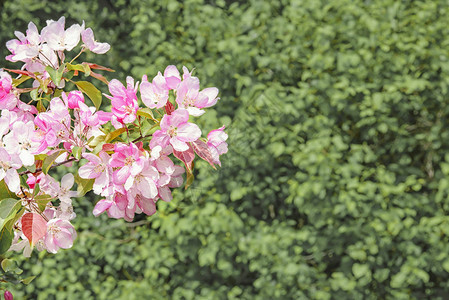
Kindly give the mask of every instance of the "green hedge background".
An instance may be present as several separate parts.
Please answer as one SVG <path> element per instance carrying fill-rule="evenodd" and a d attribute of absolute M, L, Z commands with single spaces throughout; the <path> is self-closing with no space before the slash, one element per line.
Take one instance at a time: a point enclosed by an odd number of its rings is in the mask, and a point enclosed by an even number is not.
<path fill-rule="evenodd" d="M 138 217 L 134 223 L 92 217 L 91 211 L 97 199 L 92 195 L 76 200 L 78 238 L 73 248 L 56 254 L 34 253 L 30 260 L 14 256 L 28 275 L 39 275 L 29 286 L 13 286 L 13 294 L 20 299 L 412 299 L 420 298 L 445 299 L 449 293 L 449 5 L 448 1 L 334 0 L 229 1 L 174 0 L 62 1 L 5 0 L 0 6 L 0 45 L 13 38 L 13 30 L 24 31 L 30 20 L 42 28 L 47 20 L 66 15 L 68 24 L 84 22 L 94 30 L 98 40 L 111 43 L 112 49 L 107 55 L 86 58 L 117 69 L 109 78 L 153 76 L 167 65 L 194 67 L 203 87 L 216 86 L 220 89 L 220 102 L 199 120 L 204 131 L 226 124 L 229 135 L 229 153 L 222 158 L 223 167 L 217 172 L 201 162 L 197 163 L 196 180 L 189 190 L 176 192 L 172 204 L 158 204 L 159 213 L 151 217 Z M 1 47 L 1 57 L 7 56 L 6 48 Z M 15 67 L 2 59 L 0 65 Z"/>

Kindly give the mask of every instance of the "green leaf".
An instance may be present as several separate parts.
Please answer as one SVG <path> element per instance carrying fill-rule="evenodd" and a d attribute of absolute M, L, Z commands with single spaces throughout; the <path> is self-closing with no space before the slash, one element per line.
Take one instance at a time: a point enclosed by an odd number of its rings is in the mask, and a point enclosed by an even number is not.
<path fill-rule="evenodd" d="M 19 197 L 17 197 L 17 195 L 9 190 L 4 180 L 1 180 L 0 183 L 0 202 L 2 198 L 3 199 L 8 198 L 19 199 Z"/>
<path fill-rule="evenodd" d="M 38 96 L 38 89 L 35 89 L 31 91 L 30 94 L 32 100 L 37 100 Z"/>
<path fill-rule="evenodd" d="M 42 213 L 45 210 L 46 206 L 53 198 L 49 195 L 43 194 L 45 195 L 39 195 L 34 197 L 34 199 L 38 205 L 39 208 Z"/>
<path fill-rule="evenodd" d="M 75 72 L 74 71 L 70 71 L 66 73 L 64 77 L 66 80 L 71 80 L 74 76 Z"/>
<path fill-rule="evenodd" d="M 369 272 L 369 266 L 366 264 L 364 264 L 354 263 L 352 267 L 352 271 L 353 271 L 355 277 L 358 278 L 359 278 L 365 275 L 365 274 Z"/>
<path fill-rule="evenodd" d="M 22 283 L 26 285 L 27 285 L 33 281 L 36 277 L 37 276 L 32 276 L 28 277 L 24 279 L 21 280 Z"/>
<path fill-rule="evenodd" d="M 102 96 L 100 91 L 91 83 L 86 81 L 77 81 L 79 82 L 75 82 L 75 83 L 79 90 L 86 94 L 92 101 L 98 111 L 99 107 L 100 108 L 102 100 Z"/>
<path fill-rule="evenodd" d="M 159 121 L 155 119 L 152 110 L 149 108 L 142 108 L 137 111 L 137 115 L 140 116 L 150 119 L 156 122 L 158 122 Z"/>
<path fill-rule="evenodd" d="M 31 77 L 26 75 L 22 75 L 21 77 L 17 79 L 13 79 L 13 85 L 17 87 L 17 86 L 31 78 Z"/>
<path fill-rule="evenodd" d="M 44 174 L 48 174 L 49 169 L 50 169 L 54 162 L 64 151 L 65 150 L 61 150 L 53 153 L 45 158 L 43 162 L 42 169 L 42 171 Z"/>
<path fill-rule="evenodd" d="M 27 166 L 24 167 L 29 171 L 33 173 L 36 171 L 36 166 L 34 163 L 33 165 Z"/>
<path fill-rule="evenodd" d="M 74 146 L 72 149 L 72 154 L 77 160 L 81 159 L 82 152 L 83 148 L 82 147 Z"/>
<path fill-rule="evenodd" d="M 84 72 L 85 69 L 84 68 L 82 64 L 74 64 L 76 65 L 68 63 L 67 64 L 66 66 L 68 70 L 75 70 L 79 71 Z"/>
<path fill-rule="evenodd" d="M 107 134 L 104 141 L 106 142 L 104 143 L 108 143 L 112 141 L 118 137 L 119 136 L 126 131 L 126 130 L 125 126 Z"/>
<path fill-rule="evenodd" d="M 78 176 L 80 175 L 76 174 L 75 177 L 75 181 L 78 185 L 77 191 L 78 193 L 78 197 L 81 197 L 91 190 L 92 190 L 95 179 L 84 179 Z"/>
<path fill-rule="evenodd" d="M 76 65 L 68 63 L 67 65 L 67 69 L 72 71 L 73 70 L 84 72 L 86 76 L 89 76 L 91 72 L 91 69 L 88 63 L 84 62 L 81 64 L 76 64 Z"/>
<path fill-rule="evenodd" d="M 60 66 L 58 66 L 60 67 L 56 70 L 52 68 L 49 66 L 48 65 L 45 69 L 49 74 L 52 80 L 55 84 L 58 87 L 62 78 L 63 73 L 64 73 L 65 66 L 64 64 Z"/>
<path fill-rule="evenodd" d="M 40 87 L 44 93 L 47 93 L 48 91 L 48 84 L 50 83 L 50 79 L 52 78 L 48 78 L 45 80 L 40 79 L 42 78 L 37 77 L 36 78 L 40 84 Z"/>
<path fill-rule="evenodd" d="M 13 260 L 5 258 L 5 259 L 2 260 L 1 265 L 2 268 L 4 272 L 13 272 L 17 274 L 20 274 L 24 271 L 18 267 L 16 262 Z"/>
<path fill-rule="evenodd" d="M 0 231 L 0 255 L 5 253 L 9 248 L 10 247 L 14 236 L 13 231 L 11 228 L 7 228 L 11 226 L 4 226 Z"/>
<path fill-rule="evenodd" d="M 84 62 L 81 64 L 83 68 L 83 71 L 87 77 L 88 76 L 91 74 L 91 70 L 88 64 L 89 63 Z"/>
<path fill-rule="evenodd" d="M 15 199 L 9 198 L 5 199 L 0 200 L 0 230 L 4 226 L 6 222 L 14 218 L 17 211 L 20 209 L 21 205 L 21 201 Z"/>

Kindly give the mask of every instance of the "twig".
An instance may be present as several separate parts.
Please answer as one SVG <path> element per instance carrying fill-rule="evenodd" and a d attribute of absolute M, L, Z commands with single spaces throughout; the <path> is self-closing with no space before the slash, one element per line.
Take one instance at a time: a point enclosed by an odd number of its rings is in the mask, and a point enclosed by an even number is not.
<path fill-rule="evenodd" d="M 50 169 L 60 166 L 73 161 L 76 161 L 76 158 L 72 157 L 73 158 L 67 159 L 67 160 L 60 163 L 55 164 L 50 167 Z M 21 176 L 32 173 L 37 173 L 42 171 L 42 168 L 38 168 L 33 172 L 29 170 L 24 171 L 19 173 L 20 177 Z"/>

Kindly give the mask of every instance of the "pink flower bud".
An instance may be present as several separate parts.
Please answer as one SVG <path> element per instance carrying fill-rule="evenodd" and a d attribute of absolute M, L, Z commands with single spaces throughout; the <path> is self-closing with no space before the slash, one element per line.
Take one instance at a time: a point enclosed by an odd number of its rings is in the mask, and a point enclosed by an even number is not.
<path fill-rule="evenodd" d="M 4 295 L 4 299 L 7 300 L 13 300 L 13 296 L 11 292 L 7 290 L 5 290 Z"/>
<path fill-rule="evenodd" d="M 68 94 L 68 106 L 70 109 L 79 108 L 79 102 L 85 103 L 84 102 L 84 97 L 81 91 L 73 91 Z"/>

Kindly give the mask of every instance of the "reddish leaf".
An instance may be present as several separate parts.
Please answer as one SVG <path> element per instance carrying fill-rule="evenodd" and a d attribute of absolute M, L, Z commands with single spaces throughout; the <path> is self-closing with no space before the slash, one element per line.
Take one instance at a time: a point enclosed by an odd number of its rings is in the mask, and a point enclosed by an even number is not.
<path fill-rule="evenodd" d="M 172 115 L 171 114 L 175 109 L 172 103 L 168 101 L 167 102 L 165 106 L 165 110 L 168 115 Z"/>
<path fill-rule="evenodd" d="M 31 246 L 32 246 L 43 237 L 45 236 L 47 229 L 47 223 L 44 218 L 40 215 L 36 213 L 27 213 L 22 216 L 21 222 L 22 226 L 22 231 L 29 241 Z"/>
<path fill-rule="evenodd" d="M 109 81 L 102 75 L 91 71 L 90 73 L 90 77 L 91 76 L 105 83 L 105 84 L 109 84 Z"/>
<path fill-rule="evenodd" d="M 134 144 L 138 147 L 138 149 L 143 152 L 145 151 L 143 147 L 143 142 L 140 141 Z"/>
<path fill-rule="evenodd" d="M 192 143 L 193 147 L 197 155 L 207 162 L 215 169 L 217 169 L 216 168 L 213 161 L 213 157 L 211 152 L 209 148 L 206 143 L 199 139 L 193 142 Z"/>
<path fill-rule="evenodd" d="M 35 75 L 32 73 L 28 71 L 26 71 L 15 69 L 16 70 L 8 69 L 4 68 L 4 70 L 14 73 L 28 76 L 34 78 L 35 78 Z"/>
<path fill-rule="evenodd" d="M 174 156 L 181 160 L 185 165 L 188 171 L 191 172 L 193 167 L 192 164 L 195 157 L 195 154 L 193 148 L 190 146 L 192 145 L 187 144 L 189 147 L 189 149 L 185 151 L 181 152 L 173 149 L 173 152 Z"/>
<path fill-rule="evenodd" d="M 102 145 L 102 150 L 106 152 L 113 151 L 114 151 L 114 144 L 107 143 Z"/>
<path fill-rule="evenodd" d="M 103 71 L 115 72 L 115 70 L 99 65 L 92 63 L 87 63 L 87 65 L 91 68 L 89 69 L 105 70 Z"/>

